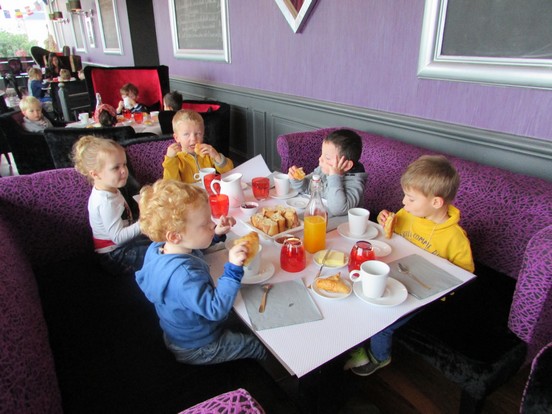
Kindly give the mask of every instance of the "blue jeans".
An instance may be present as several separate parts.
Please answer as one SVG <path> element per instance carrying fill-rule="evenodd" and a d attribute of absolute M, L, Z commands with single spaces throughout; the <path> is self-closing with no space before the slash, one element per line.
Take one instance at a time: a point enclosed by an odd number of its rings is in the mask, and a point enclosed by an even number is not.
<path fill-rule="evenodd" d="M 370 350 L 373 356 L 379 361 L 385 361 L 391 357 L 392 345 L 392 340 L 395 330 L 407 323 L 409 320 L 417 314 L 417 311 L 400 319 L 382 331 L 371 337 L 370 342 Z"/>
<path fill-rule="evenodd" d="M 187 349 L 181 348 L 169 342 L 165 334 L 164 337 L 165 343 L 167 347 L 175 356 L 177 361 L 193 365 L 205 365 L 221 363 L 232 360 L 248 358 L 261 359 L 266 359 L 266 351 L 264 347 L 258 339 L 254 335 L 234 332 L 225 329 L 218 340 L 199 348 L 193 349 Z"/>
<path fill-rule="evenodd" d="M 150 239 L 143 235 L 140 235 L 119 246 L 114 250 L 108 253 L 102 253 L 98 254 L 99 260 L 103 268 L 113 275 L 128 274 L 134 275 L 134 273 L 142 268 L 145 254 L 150 244 L 152 243 Z"/>

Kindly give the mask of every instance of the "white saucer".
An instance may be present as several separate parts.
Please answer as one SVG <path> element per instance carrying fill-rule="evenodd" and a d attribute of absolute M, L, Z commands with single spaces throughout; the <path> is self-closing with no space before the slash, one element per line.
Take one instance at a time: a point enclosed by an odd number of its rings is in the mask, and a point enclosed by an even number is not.
<path fill-rule="evenodd" d="M 313 260 L 318 266 L 322 266 L 322 261 L 327 250 L 323 250 L 319 251 L 313 255 Z M 340 265 L 332 265 L 327 263 L 324 267 L 325 268 L 332 269 L 336 269 L 341 268 L 349 264 L 348 263 L 349 258 L 347 253 L 343 252 L 344 256 L 344 263 Z M 334 251 L 338 251 L 340 250 L 332 249 Z"/>
<path fill-rule="evenodd" d="M 378 236 L 378 230 L 373 224 L 369 223 L 367 230 L 364 234 L 360 235 L 352 235 L 349 230 L 349 224 L 350 223 L 346 222 L 338 225 L 337 230 L 341 236 L 351 240 L 370 240 Z"/>
<path fill-rule="evenodd" d="M 392 252 L 392 249 L 390 245 L 384 242 L 377 240 L 370 240 L 369 242 L 372 246 L 377 258 L 384 257 L 388 255 Z"/>
<path fill-rule="evenodd" d="M 287 194 L 283 195 L 277 195 L 275 189 L 271 189 L 269 193 L 269 195 L 271 198 L 278 199 L 282 200 L 287 199 L 294 197 L 298 195 L 298 191 L 296 190 L 290 190 Z"/>
<path fill-rule="evenodd" d="M 256 275 L 250 276 L 243 276 L 241 283 L 244 284 L 256 284 L 261 283 L 269 279 L 273 276 L 275 272 L 275 268 L 273 264 L 269 261 L 261 260 L 260 273 Z"/>
<path fill-rule="evenodd" d="M 355 294 L 360 300 L 373 305 L 384 307 L 389 307 L 398 305 L 405 301 L 408 295 L 408 292 L 405 286 L 400 282 L 394 278 L 388 277 L 387 281 L 387 285 L 383 296 L 379 298 L 368 298 L 363 294 L 361 282 L 357 282 L 353 283 L 353 290 Z"/>
<path fill-rule="evenodd" d="M 295 197 L 287 200 L 286 199 L 286 204 L 290 207 L 292 207 L 298 210 L 304 210 L 308 204 L 309 200 L 308 198 L 300 197 Z"/>
<path fill-rule="evenodd" d="M 313 281 L 312 286 L 312 290 L 319 296 L 326 299 L 339 300 L 344 299 L 351 295 L 353 289 L 350 289 L 349 293 L 339 293 L 326 291 L 322 289 L 318 288 L 318 286 Z M 345 279 L 342 280 L 351 288 L 351 282 Z"/>

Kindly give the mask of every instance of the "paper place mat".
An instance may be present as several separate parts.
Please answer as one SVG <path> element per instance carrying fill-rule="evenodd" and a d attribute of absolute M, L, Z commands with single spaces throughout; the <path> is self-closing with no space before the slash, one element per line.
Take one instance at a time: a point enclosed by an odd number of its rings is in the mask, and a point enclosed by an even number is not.
<path fill-rule="evenodd" d="M 304 323 L 323 319 L 322 315 L 316 306 L 303 283 L 299 280 L 275 283 L 269 292 L 264 313 L 259 313 L 259 307 L 264 290 L 261 285 L 242 285 L 241 292 L 252 325 L 255 330 L 262 330 Z"/>
<path fill-rule="evenodd" d="M 391 270 L 390 277 L 398 280 L 406 286 L 408 292 L 419 299 L 424 299 L 437 293 L 462 283 L 462 281 L 444 270 L 431 263 L 419 255 L 414 254 L 389 263 Z M 398 265 L 399 262 L 406 266 L 410 272 L 431 288 L 427 289 L 421 285 L 408 274 L 399 272 Z"/>

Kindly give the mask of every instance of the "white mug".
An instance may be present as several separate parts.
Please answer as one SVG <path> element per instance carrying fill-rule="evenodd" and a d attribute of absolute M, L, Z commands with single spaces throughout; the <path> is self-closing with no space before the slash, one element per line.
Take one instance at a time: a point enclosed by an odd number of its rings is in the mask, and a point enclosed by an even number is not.
<path fill-rule="evenodd" d="M 88 124 L 89 120 L 89 114 L 87 113 L 79 113 L 78 118 L 81 122 L 83 124 Z"/>
<path fill-rule="evenodd" d="M 194 174 L 194 180 L 197 181 L 201 181 L 201 183 L 203 183 L 203 179 L 205 175 L 209 174 L 213 174 L 216 173 L 216 169 L 214 168 L 208 167 L 210 168 L 203 168 L 199 169 L 199 172 Z"/>
<path fill-rule="evenodd" d="M 348 210 L 349 233 L 354 236 L 360 236 L 366 233 L 368 226 L 368 222 L 370 214 L 369 210 L 362 208 L 352 208 Z"/>
<path fill-rule="evenodd" d="M 244 272 L 244 277 L 250 277 L 258 275 L 260 272 L 261 259 L 262 255 L 262 250 L 263 246 L 259 244 L 259 248 L 258 252 L 248 266 L 243 266 Z"/>
<path fill-rule="evenodd" d="M 386 263 L 375 260 L 371 260 L 361 263 L 360 270 L 354 270 L 350 272 L 349 277 L 353 282 L 360 281 L 362 285 L 363 295 L 369 298 L 378 298 L 382 297 L 385 291 L 388 276 L 390 272 L 390 268 Z"/>
<path fill-rule="evenodd" d="M 283 173 L 277 173 L 273 175 L 273 176 L 275 187 L 276 195 L 281 196 L 287 195 L 289 193 L 290 187 L 290 183 L 288 175 Z"/>

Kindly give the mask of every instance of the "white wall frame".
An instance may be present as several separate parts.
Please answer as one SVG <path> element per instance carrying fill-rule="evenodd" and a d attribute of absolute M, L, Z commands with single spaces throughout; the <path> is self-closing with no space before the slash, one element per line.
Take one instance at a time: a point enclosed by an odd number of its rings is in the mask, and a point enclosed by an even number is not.
<path fill-rule="evenodd" d="M 313 8 L 317 0 L 305 0 L 301 6 L 300 10 L 296 10 L 295 6 L 288 0 L 275 0 L 283 15 L 286 20 L 292 29 L 294 33 L 300 32 L 301 29 L 305 23 Z"/>
<path fill-rule="evenodd" d="M 76 52 L 82 52 L 86 53 L 87 51 L 86 47 L 85 34 L 83 29 L 84 23 L 81 15 L 76 14 L 72 14 L 70 23 L 71 25 L 74 42 Z"/>
<path fill-rule="evenodd" d="M 117 2 L 114 0 L 95 0 L 98 18 L 99 27 L 105 54 L 113 54 L 122 55 L 123 53 L 122 42 L 117 9 Z"/>

